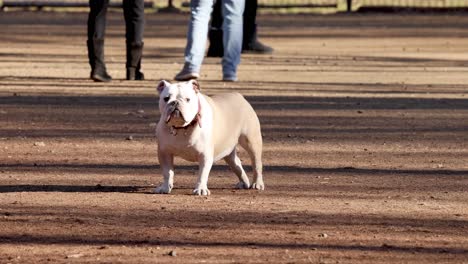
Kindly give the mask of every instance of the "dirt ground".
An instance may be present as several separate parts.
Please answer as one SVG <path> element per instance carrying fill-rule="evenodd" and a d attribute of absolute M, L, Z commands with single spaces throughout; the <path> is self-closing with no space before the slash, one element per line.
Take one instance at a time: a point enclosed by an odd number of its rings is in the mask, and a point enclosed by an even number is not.
<path fill-rule="evenodd" d="M 143 68 L 147 80 L 140 82 L 124 81 L 125 65 L 123 16 L 119 10 L 109 16 L 106 44 L 106 57 L 113 82 L 106 84 L 90 82 L 86 51 L 86 13 L 7 12 L 0 14 L 0 263 L 399 263 L 468 263 L 468 35 L 466 14 L 443 14 L 263 15 L 259 17 L 261 41 L 275 48 L 273 55 L 243 55 L 238 83 L 222 83 L 220 59 L 206 59 L 202 69 L 201 88 L 208 95 L 232 90 L 242 92 L 255 108 L 261 121 L 264 139 L 265 191 L 235 190 L 236 178 L 223 162 L 216 163 L 210 175 L 209 185 L 212 196 L 200 197 L 191 195 L 196 179 L 197 165 L 177 159 L 175 187 L 171 195 L 156 195 L 151 192 L 161 181 L 154 130 L 158 118 L 156 84 L 161 79 L 171 80 L 182 66 L 187 14 L 147 14 Z M 250 176 L 251 168 L 245 152 L 240 153 Z"/>

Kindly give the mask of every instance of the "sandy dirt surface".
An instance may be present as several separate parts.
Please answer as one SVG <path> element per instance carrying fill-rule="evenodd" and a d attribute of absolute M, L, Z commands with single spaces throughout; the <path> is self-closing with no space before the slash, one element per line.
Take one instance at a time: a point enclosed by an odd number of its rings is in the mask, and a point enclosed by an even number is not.
<path fill-rule="evenodd" d="M 125 81 L 124 26 L 121 12 L 110 13 L 106 44 L 106 57 L 113 82 L 105 84 L 90 81 L 86 52 L 86 13 L 50 13 L 6 12 L 0 15 L 0 263 L 383 263 L 468 263 L 468 41 L 468 16 L 455 14 L 357 15 L 301 15 L 287 16 L 263 15 L 259 17 L 261 40 L 275 48 L 273 55 L 243 55 L 238 83 L 222 83 L 220 59 L 206 59 L 201 74 L 201 88 L 207 94 L 239 90 L 252 104 L 260 117 L 264 137 L 265 191 L 235 190 L 236 178 L 223 162 L 216 163 L 210 175 L 209 184 L 212 196 L 200 197 L 191 195 L 196 179 L 197 165 L 177 159 L 175 187 L 171 195 L 156 195 L 151 192 L 161 181 L 154 130 L 158 118 L 156 84 L 159 79 L 171 79 L 182 67 L 187 14 L 148 14 L 143 65 L 147 80 L 139 82 Z M 241 151 L 242 159 L 251 176 L 250 163 L 245 152 Z"/>

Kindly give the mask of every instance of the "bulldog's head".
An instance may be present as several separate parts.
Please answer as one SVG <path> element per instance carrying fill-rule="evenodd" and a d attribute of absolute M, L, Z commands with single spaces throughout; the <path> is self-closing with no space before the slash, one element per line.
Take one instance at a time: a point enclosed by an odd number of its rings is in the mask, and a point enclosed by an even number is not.
<path fill-rule="evenodd" d="M 186 82 L 174 83 L 172 84 L 164 80 L 163 80 L 158 83 L 157 89 L 159 93 L 159 108 L 161 115 L 161 119 L 169 126 L 178 128 L 187 126 L 196 119 L 200 109 L 198 95 L 200 91 L 199 85 L 196 80 L 191 80 Z"/>

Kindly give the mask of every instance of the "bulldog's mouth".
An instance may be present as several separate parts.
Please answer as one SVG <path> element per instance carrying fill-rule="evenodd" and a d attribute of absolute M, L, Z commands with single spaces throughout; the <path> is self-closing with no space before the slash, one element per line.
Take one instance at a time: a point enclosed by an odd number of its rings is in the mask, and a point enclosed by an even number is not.
<path fill-rule="evenodd" d="M 167 123 L 171 122 L 169 121 L 174 118 L 175 119 L 183 120 L 185 124 L 185 119 L 182 113 L 179 109 L 175 108 L 174 110 L 170 111 L 167 113 L 165 122 Z"/>

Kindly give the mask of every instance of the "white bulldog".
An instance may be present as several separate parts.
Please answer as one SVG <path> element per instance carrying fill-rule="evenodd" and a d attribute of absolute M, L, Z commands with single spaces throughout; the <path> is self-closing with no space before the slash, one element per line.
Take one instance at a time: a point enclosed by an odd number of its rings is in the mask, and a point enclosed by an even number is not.
<path fill-rule="evenodd" d="M 262 139 L 259 119 L 251 106 L 240 93 L 226 93 L 209 97 L 201 94 L 198 82 L 194 80 L 172 84 L 163 80 L 156 86 L 159 93 L 159 107 L 161 115 L 156 131 L 158 143 L 158 156 L 164 179 L 163 183 L 155 189 L 155 193 L 161 193 L 166 194 L 170 193 L 173 187 L 174 167 L 174 156 L 179 156 L 186 160 L 199 163 L 198 181 L 193 191 L 194 195 L 209 195 L 210 192 L 207 185 L 209 173 L 214 162 L 223 158 L 240 180 L 236 187 L 242 189 L 251 188 L 261 190 L 265 189 L 262 174 Z M 237 155 L 236 148 L 238 142 L 248 153 L 252 162 L 254 174 L 252 186 L 248 178 Z"/>

